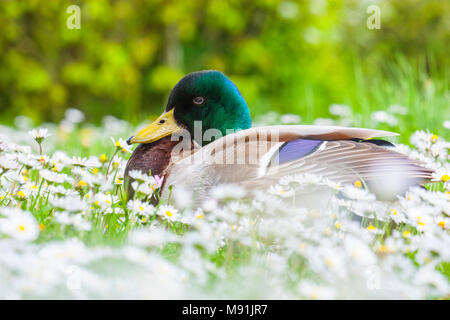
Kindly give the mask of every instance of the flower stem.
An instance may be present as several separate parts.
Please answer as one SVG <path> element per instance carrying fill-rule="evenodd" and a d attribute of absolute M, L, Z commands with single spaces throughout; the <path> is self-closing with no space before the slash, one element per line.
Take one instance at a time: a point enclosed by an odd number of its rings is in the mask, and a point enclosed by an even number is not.
<path fill-rule="evenodd" d="M 116 150 L 112 156 L 108 164 L 107 168 L 106 175 L 105 174 L 106 180 L 107 180 L 109 172 L 110 167 L 112 162 L 114 158 L 118 152 L 119 151 L 117 148 Z"/>

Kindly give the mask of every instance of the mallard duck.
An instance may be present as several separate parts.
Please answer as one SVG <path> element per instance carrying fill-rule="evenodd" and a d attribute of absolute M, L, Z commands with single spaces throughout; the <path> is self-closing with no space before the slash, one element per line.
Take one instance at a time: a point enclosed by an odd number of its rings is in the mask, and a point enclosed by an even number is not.
<path fill-rule="evenodd" d="M 124 176 L 127 176 L 132 169 L 165 177 L 161 195 L 167 195 L 169 187 L 193 191 L 198 199 L 206 197 L 210 188 L 218 184 L 238 184 L 248 189 L 266 187 L 276 183 L 282 176 L 304 174 L 319 175 L 341 184 L 353 184 L 370 189 L 380 198 L 390 199 L 407 190 L 408 186 L 424 184 L 430 180 L 432 171 L 424 167 L 421 163 L 391 149 L 392 145 L 389 141 L 372 139 L 376 137 L 384 137 L 398 135 L 391 132 L 369 129 L 332 126 L 286 125 L 251 127 L 251 119 L 248 106 L 235 84 L 221 72 L 208 70 L 188 74 L 177 83 L 170 94 L 166 108 L 161 116 L 128 140 L 129 144 L 139 144 L 128 161 Z"/>

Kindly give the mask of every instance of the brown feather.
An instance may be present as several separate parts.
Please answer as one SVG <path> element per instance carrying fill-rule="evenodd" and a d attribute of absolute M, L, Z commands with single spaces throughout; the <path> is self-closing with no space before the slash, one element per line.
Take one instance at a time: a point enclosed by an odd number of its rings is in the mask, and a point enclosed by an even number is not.
<path fill-rule="evenodd" d="M 141 144 L 135 149 L 128 162 L 125 171 L 125 177 L 128 177 L 129 171 L 134 170 L 138 170 L 148 175 L 151 170 L 151 175 L 163 175 L 165 170 L 169 164 L 171 157 L 171 152 L 173 148 L 177 143 L 177 141 L 171 141 L 169 136 L 160 140 L 147 144 Z"/>

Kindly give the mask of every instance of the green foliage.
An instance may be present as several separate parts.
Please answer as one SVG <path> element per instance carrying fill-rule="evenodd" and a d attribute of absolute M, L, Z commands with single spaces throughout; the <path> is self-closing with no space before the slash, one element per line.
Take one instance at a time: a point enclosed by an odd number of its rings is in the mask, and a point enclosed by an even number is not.
<path fill-rule="evenodd" d="M 67 107 L 83 109 L 89 121 L 99 121 L 106 113 L 135 122 L 142 120 L 142 116 L 159 114 L 173 85 L 187 72 L 203 69 L 217 69 L 223 71 L 235 81 L 250 106 L 253 115 L 262 114 L 270 110 L 300 114 L 307 123 L 316 118 L 329 116 L 328 106 L 333 103 L 347 103 L 358 112 L 385 109 L 392 103 L 406 105 L 414 113 L 423 114 L 423 118 L 415 124 L 416 128 L 440 127 L 444 118 L 448 116 L 448 67 L 446 63 L 449 39 L 447 20 L 450 12 L 448 2 L 436 0 L 378 1 L 381 12 L 381 30 L 369 30 L 366 25 L 368 3 L 357 1 L 208 0 L 198 1 L 125 0 L 45 1 L 28 0 L 0 2 L 0 22 L 2 26 L 0 37 L 0 111 L 2 122 L 11 122 L 14 116 L 24 113 L 38 121 L 60 121 Z M 70 14 L 66 12 L 68 4 L 78 4 L 81 9 L 81 29 L 67 29 L 66 21 Z"/>

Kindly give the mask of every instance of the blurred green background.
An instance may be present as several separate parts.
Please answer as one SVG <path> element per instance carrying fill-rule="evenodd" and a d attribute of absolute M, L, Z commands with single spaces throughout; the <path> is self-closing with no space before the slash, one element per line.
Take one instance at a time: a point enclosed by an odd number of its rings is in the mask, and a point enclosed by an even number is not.
<path fill-rule="evenodd" d="M 123 0 L 47 1 L 27 0 L 15 1 L 1 0 L 0 5 L 0 117 L 2 123 L 12 123 L 18 114 L 30 116 L 37 123 L 62 120 L 66 109 L 74 107 L 84 111 L 87 121 L 98 123 L 106 113 L 135 123 L 161 113 L 171 88 L 185 73 L 203 69 L 217 69 L 230 76 L 237 85 L 250 106 L 253 117 L 271 111 L 300 114 L 303 123 L 311 123 L 318 117 L 332 117 L 328 108 L 332 103 L 349 105 L 360 116 L 358 124 L 371 127 L 370 111 L 385 110 L 395 103 L 410 109 L 401 123 L 411 129 L 443 130 L 443 120 L 449 120 L 449 75 L 448 60 L 450 37 L 450 1 L 434 0 L 363 1 L 209 0 L 190 1 L 182 0 Z M 365 24 L 369 16 L 365 9 L 373 3 L 381 8 L 381 30 L 369 30 Z M 67 7 L 75 3 L 81 7 L 81 30 L 66 27 Z"/>

